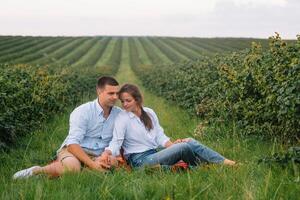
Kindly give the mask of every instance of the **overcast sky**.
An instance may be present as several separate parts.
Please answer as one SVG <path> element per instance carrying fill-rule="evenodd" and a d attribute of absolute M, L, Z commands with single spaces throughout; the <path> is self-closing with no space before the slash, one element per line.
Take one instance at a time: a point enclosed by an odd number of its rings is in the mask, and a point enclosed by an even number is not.
<path fill-rule="evenodd" d="M 139 35 L 162 36 L 227 37 L 253 37 L 266 38 L 278 31 L 283 38 L 295 39 L 297 34 L 300 34 L 300 0 L 181 0 L 73 0 L 0 0 L 0 35 L 50 35 L 54 36 L 63 35 L 73 36 L 88 35 Z"/>

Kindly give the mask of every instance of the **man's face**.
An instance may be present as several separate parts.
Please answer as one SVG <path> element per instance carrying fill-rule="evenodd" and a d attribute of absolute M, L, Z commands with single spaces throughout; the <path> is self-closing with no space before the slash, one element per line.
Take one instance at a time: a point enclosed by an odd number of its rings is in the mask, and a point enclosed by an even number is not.
<path fill-rule="evenodd" d="M 117 100 L 118 100 L 118 96 L 119 86 L 115 86 L 107 85 L 105 87 L 101 89 L 99 87 L 97 90 L 98 97 L 100 100 L 101 105 L 104 106 L 110 107 L 114 106 Z"/>

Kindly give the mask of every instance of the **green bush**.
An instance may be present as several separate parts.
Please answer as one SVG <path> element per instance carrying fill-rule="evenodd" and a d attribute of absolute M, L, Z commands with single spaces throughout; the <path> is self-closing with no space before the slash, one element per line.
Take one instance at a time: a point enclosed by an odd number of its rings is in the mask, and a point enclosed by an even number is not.
<path fill-rule="evenodd" d="M 55 113 L 62 111 L 68 106 L 78 102 L 84 94 L 92 93 L 95 89 L 95 84 L 97 79 L 101 74 L 97 68 L 79 68 L 73 69 L 69 67 L 62 68 L 62 70 L 57 69 L 53 70 L 46 67 L 42 67 L 23 65 L 12 66 L 8 65 L 1 65 L 0 70 L 0 148 L 6 148 L 14 144 L 19 137 L 27 134 L 33 129 L 38 127 L 44 120 L 49 118 Z"/>
<path fill-rule="evenodd" d="M 239 60 L 238 65 L 233 64 L 237 59 L 231 58 L 222 63 L 219 67 L 219 73 L 220 77 L 218 88 L 224 87 L 224 95 L 220 96 L 219 101 L 215 108 L 217 110 L 221 110 L 225 111 L 225 117 L 233 118 L 244 131 L 249 134 L 252 133 L 260 134 L 272 137 L 276 136 L 283 139 L 299 139 L 300 133 L 300 37 L 298 37 L 298 41 L 293 45 L 288 46 L 278 35 L 270 38 L 270 49 L 263 53 L 260 45 L 254 44 L 249 52 Z"/>
<path fill-rule="evenodd" d="M 259 134 L 268 137 L 278 137 L 284 140 L 290 140 L 295 141 L 299 140 L 300 134 L 300 36 L 297 41 L 288 45 L 277 35 L 269 39 L 270 48 L 263 51 L 259 44 L 254 43 L 250 49 L 224 56 L 219 55 L 212 57 L 204 57 L 200 60 L 154 67 L 144 66 L 135 67 L 134 70 L 139 75 L 146 87 L 167 98 L 177 103 L 191 112 L 214 122 L 234 121 L 244 134 Z"/>
<path fill-rule="evenodd" d="M 28 66 L 9 66 L 1 66 L 0 75 L 0 95 L 1 99 L 0 106 L 1 115 L 0 120 L 0 129 L 1 133 L 0 140 L 0 144 L 2 147 L 15 141 L 17 136 L 25 134 L 34 126 L 38 126 L 39 122 L 47 118 L 51 113 L 59 111 L 63 108 L 62 100 L 63 100 L 68 88 L 60 79 L 59 75 L 51 75 L 42 69 L 34 70 Z"/>

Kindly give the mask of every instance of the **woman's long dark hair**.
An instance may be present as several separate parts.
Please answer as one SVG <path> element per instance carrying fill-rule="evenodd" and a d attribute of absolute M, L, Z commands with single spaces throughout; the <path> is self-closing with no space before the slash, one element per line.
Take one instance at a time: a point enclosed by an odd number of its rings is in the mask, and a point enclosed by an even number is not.
<path fill-rule="evenodd" d="M 119 92 L 119 96 L 121 96 L 122 93 L 126 93 L 130 94 L 137 103 L 138 105 L 141 109 L 141 114 L 140 119 L 145 126 L 148 131 L 151 131 L 149 130 L 153 129 L 153 124 L 151 119 L 148 113 L 146 112 L 145 112 L 142 106 L 143 102 L 143 98 L 141 93 L 138 87 L 134 85 L 130 84 L 126 84 L 122 86 Z"/>

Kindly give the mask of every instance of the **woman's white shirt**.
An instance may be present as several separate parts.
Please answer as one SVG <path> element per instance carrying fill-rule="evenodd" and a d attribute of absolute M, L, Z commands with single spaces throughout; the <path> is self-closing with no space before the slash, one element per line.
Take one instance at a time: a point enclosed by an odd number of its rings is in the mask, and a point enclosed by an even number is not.
<path fill-rule="evenodd" d="M 163 130 L 159 123 L 157 116 L 153 110 L 147 107 L 143 107 L 144 111 L 149 115 L 152 121 L 153 127 L 150 131 L 148 131 L 142 121 L 136 115 L 131 112 L 128 112 L 124 110 L 120 112 L 115 121 L 112 140 L 109 145 L 106 149 L 110 150 L 114 156 L 120 155 L 120 148 L 123 147 L 125 156 L 134 153 L 138 153 L 153 149 L 160 147 L 164 147 L 166 142 L 167 142 L 171 139 L 165 135 Z"/>

